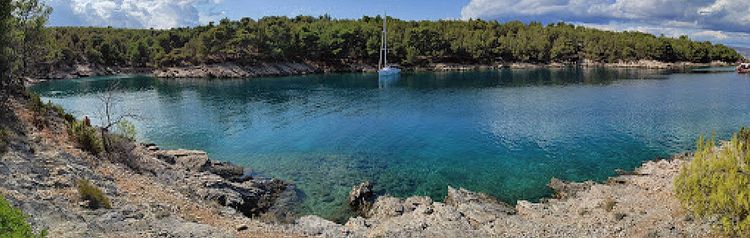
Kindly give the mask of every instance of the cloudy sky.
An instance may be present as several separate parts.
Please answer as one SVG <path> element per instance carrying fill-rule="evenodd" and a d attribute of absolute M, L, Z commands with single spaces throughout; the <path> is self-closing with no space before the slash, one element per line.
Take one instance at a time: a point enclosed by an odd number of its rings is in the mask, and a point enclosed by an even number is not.
<path fill-rule="evenodd" d="M 750 47 L 750 0 L 441 0 L 382 0 L 378 1 L 364 0 L 247 0 L 46 0 L 55 10 L 51 18 L 51 24 L 57 26 L 104 26 L 146 28 L 165 28 L 203 24 L 226 17 L 236 19 L 246 16 L 256 18 L 269 15 L 318 15 L 327 14 L 339 18 L 358 18 L 364 15 L 376 15 L 388 11 L 389 15 L 408 20 L 431 19 L 466 19 L 473 18 L 507 20 L 538 21 L 546 23 L 563 21 L 610 30 L 634 30 L 670 36 L 687 35 L 696 40 L 707 40 L 733 46 Z"/>

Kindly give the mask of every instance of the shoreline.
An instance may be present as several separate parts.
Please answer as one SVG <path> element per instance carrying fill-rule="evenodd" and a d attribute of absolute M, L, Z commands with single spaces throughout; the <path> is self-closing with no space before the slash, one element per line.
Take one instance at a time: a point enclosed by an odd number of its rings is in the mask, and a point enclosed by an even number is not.
<path fill-rule="evenodd" d="M 288 62 L 284 63 L 261 63 L 243 66 L 232 63 L 228 63 L 192 66 L 155 68 L 149 67 L 111 67 L 86 64 L 78 64 L 74 66 L 60 69 L 49 69 L 47 73 L 39 72 L 24 79 L 28 85 L 50 80 L 72 79 L 99 76 L 109 76 L 125 74 L 138 74 L 147 75 L 158 78 L 172 79 L 195 78 L 224 78 L 231 79 L 286 76 L 316 74 L 353 72 L 372 73 L 378 72 L 375 66 L 363 64 L 329 64 L 309 62 Z M 440 72 L 507 69 L 566 68 L 570 67 L 593 68 L 610 68 L 614 69 L 623 68 L 670 70 L 675 70 L 706 67 L 718 67 L 733 66 L 731 63 L 717 61 L 709 63 L 675 62 L 664 62 L 648 60 L 640 60 L 638 61 L 623 61 L 616 63 L 603 63 L 588 61 L 584 61 L 577 63 L 555 63 L 543 64 L 521 63 L 469 64 L 447 63 L 433 63 L 423 66 L 403 67 L 406 72 Z"/>
<path fill-rule="evenodd" d="M 538 202 L 519 200 L 515 206 L 502 202 L 491 196 L 461 188 L 449 187 L 444 202 L 436 202 L 428 197 L 414 196 L 402 199 L 389 196 L 372 197 L 369 182 L 354 187 L 350 196 L 350 205 L 356 205 L 362 215 L 348 220 L 345 224 L 337 224 L 315 216 L 306 216 L 297 220 L 296 225 L 302 227 L 305 235 L 324 237 L 379 237 L 383 236 L 398 237 L 626 237 L 702 237 L 715 235 L 711 222 L 694 217 L 683 209 L 673 194 L 673 181 L 681 166 L 691 160 L 691 154 L 678 154 L 669 159 L 659 159 L 643 162 L 636 170 L 611 177 L 604 184 L 590 181 L 580 182 L 568 182 L 553 178 L 548 185 L 555 192 L 555 196 Z"/>
<path fill-rule="evenodd" d="M 49 229 L 50 235 L 64 237 L 139 234 L 164 235 L 178 237 L 202 236 L 207 237 L 255 237 L 259 236 L 292 237 L 426 237 L 465 236 L 486 237 L 501 236 L 560 237 L 630 237 L 659 236 L 663 237 L 704 236 L 712 234 L 711 222 L 693 217 L 680 206 L 673 193 L 673 180 L 682 165 L 692 159 L 686 154 L 678 154 L 667 160 L 646 161 L 633 171 L 609 178 L 606 183 L 584 182 L 568 182 L 552 179 L 548 185 L 556 195 L 536 203 L 521 200 L 514 207 L 488 195 L 450 186 L 444 202 L 436 202 L 428 197 L 416 196 L 405 198 L 378 196 L 366 185 L 355 186 L 350 194 L 350 206 L 361 215 L 340 224 L 312 215 L 297 217 L 289 213 L 289 207 L 299 201 L 293 184 L 272 178 L 248 178 L 246 168 L 210 159 L 205 152 L 193 150 L 161 150 L 154 144 L 133 144 L 130 150 L 131 160 L 122 161 L 97 158 L 74 147 L 67 137 L 65 122 L 54 112 L 48 111 L 45 116 L 48 126 L 40 130 L 30 122 L 34 120 L 23 101 L 14 105 L 19 124 L 15 128 L 18 136 L 11 140 L 10 150 L 2 155 L 0 175 L 6 178 L 0 185 L 0 193 L 32 217 L 31 222 L 36 230 Z M 113 209 L 88 210 L 84 208 L 75 191 L 75 181 L 82 178 L 91 180 L 113 200 Z"/>

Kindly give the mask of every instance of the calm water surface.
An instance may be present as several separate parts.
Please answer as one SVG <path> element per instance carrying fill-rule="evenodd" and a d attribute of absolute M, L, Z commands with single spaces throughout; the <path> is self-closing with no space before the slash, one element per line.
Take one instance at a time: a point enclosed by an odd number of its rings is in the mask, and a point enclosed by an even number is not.
<path fill-rule="evenodd" d="M 553 177 L 571 180 L 602 180 L 614 174 L 615 168 L 632 169 L 644 161 L 691 149 L 694 141 L 700 134 L 715 133 L 722 139 L 741 126 L 750 124 L 750 77 L 713 70 L 697 73 L 668 74 L 664 72 L 643 70 L 570 69 L 556 70 L 511 70 L 459 73 L 406 73 L 397 81 L 379 82 L 375 74 L 339 74 L 241 80 L 162 80 L 139 76 L 104 77 L 50 82 L 33 87 L 46 99 L 62 105 L 77 116 L 97 114 L 97 97 L 110 83 L 119 82 L 126 89 L 119 93 L 123 108 L 141 114 L 145 119 L 136 122 L 140 141 L 154 142 L 165 148 L 186 148 L 207 150 L 212 158 L 250 166 L 258 173 L 294 181 L 303 193 L 302 213 L 340 219 L 348 215 L 344 200 L 352 186 L 364 180 L 372 180 L 378 193 L 400 196 L 427 195 L 442 201 L 448 185 L 489 193 L 511 203 L 519 199 L 535 200 L 550 194 L 545 184 Z"/>

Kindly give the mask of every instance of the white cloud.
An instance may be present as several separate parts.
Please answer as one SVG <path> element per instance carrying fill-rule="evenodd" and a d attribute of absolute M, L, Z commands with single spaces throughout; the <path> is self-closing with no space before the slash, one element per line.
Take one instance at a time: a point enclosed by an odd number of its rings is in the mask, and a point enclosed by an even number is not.
<path fill-rule="evenodd" d="M 51 0 L 51 5 L 55 8 L 55 12 L 61 12 L 73 15 L 57 17 L 62 18 L 78 18 L 69 22 L 84 22 L 86 25 L 140 28 L 168 28 L 186 26 L 193 26 L 220 18 L 223 13 L 217 12 L 213 8 L 222 0 Z"/>
<path fill-rule="evenodd" d="M 606 29 L 621 29 L 644 31 L 652 33 L 669 35 L 680 32 L 698 38 L 713 39 L 725 42 L 731 41 L 740 44 L 747 44 L 740 41 L 747 39 L 750 32 L 750 0 L 589 0 L 472 0 L 460 11 L 464 19 L 472 18 L 553 22 L 561 21 L 582 23 Z"/>

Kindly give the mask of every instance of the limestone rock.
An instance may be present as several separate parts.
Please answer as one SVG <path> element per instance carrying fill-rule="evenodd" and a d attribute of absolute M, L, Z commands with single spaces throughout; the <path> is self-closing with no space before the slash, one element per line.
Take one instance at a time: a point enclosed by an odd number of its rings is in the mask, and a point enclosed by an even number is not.
<path fill-rule="evenodd" d="M 317 216 L 312 215 L 308 215 L 300 218 L 296 222 L 297 228 L 302 230 L 304 234 L 312 236 L 333 237 L 342 237 L 341 233 L 343 229 L 343 226 Z"/>
<path fill-rule="evenodd" d="M 553 189 L 555 193 L 555 197 L 559 199 L 564 199 L 575 196 L 578 193 L 589 189 L 594 183 L 590 181 L 585 182 L 581 183 L 573 183 L 564 181 L 553 177 L 547 186 L 552 189 Z"/>
<path fill-rule="evenodd" d="M 362 183 L 353 187 L 349 195 L 348 202 L 349 207 L 354 211 L 362 215 L 366 214 L 372 207 L 375 200 L 375 195 L 373 190 L 373 186 L 368 180 Z"/>

